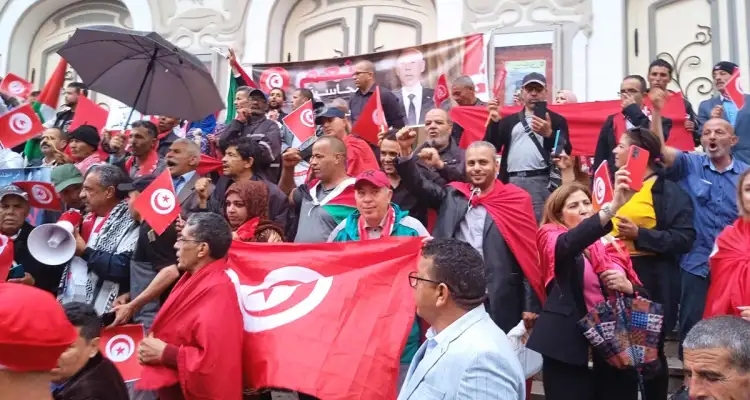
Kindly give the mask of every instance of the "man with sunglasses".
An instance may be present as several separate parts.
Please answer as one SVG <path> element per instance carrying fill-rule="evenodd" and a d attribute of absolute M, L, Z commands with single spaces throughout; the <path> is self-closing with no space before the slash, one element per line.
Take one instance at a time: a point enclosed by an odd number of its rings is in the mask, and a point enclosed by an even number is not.
<path fill-rule="evenodd" d="M 596 147 L 593 167 L 595 171 L 606 159 L 612 180 L 617 169 L 613 151 L 618 144 L 620 138 L 627 130 L 640 127 L 650 129 L 651 118 L 644 106 L 644 102 L 648 89 L 646 79 L 639 75 L 630 75 L 625 77 L 621 83 L 619 93 L 622 109 L 621 113 L 611 115 L 607 118 L 602 126 Z M 662 130 L 665 136 L 665 141 L 668 137 L 673 123 L 670 119 L 662 119 Z"/>
<path fill-rule="evenodd" d="M 494 399 L 520 400 L 525 398 L 524 375 L 520 364 L 505 333 L 494 323 L 485 309 L 487 279 L 482 257 L 470 244 L 454 239 L 431 239 L 424 244 L 416 272 L 409 274 L 409 283 L 414 289 L 418 315 L 431 326 L 426 335 L 427 339 L 414 356 L 397 400 L 415 400 L 429 398 L 470 398 L 475 400 Z"/>
<path fill-rule="evenodd" d="M 226 273 L 226 257 L 232 242 L 231 228 L 223 217 L 215 213 L 197 212 L 188 218 L 175 245 L 177 252 L 177 268 L 185 272 L 154 319 L 150 335 L 140 343 L 138 351 L 139 361 L 144 367 L 138 388 L 144 390 L 156 390 L 160 399 L 242 399 L 242 360 L 243 328 L 242 314 L 237 306 L 237 294 L 233 285 Z"/>

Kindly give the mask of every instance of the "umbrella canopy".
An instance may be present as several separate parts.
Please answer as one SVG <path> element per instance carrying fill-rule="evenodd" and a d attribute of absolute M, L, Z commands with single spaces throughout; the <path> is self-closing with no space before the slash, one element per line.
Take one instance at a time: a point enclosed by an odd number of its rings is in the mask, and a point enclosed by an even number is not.
<path fill-rule="evenodd" d="M 78 29 L 57 53 L 69 63 L 89 89 L 114 98 L 146 115 L 163 115 L 190 120 L 200 120 L 224 108 L 224 104 L 211 75 L 202 62 L 195 56 L 181 49 L 156 33 L 130 30 L 112 26 L 92 26 Z"/>

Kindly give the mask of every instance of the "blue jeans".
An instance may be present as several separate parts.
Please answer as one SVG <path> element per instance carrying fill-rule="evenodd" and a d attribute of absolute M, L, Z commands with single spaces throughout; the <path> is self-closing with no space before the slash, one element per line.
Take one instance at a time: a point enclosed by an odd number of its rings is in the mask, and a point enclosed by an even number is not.
<path fill-rule="evenodd" d="M 681 269 L 680 271 L 682 291 L 681 289 L 679 316 L 679 334 L 680 338 L 679 357 L 682 361 L 682 344 L 687 334 L 697 322 L 701 320 L 703 315 L 710 279 L 709 277 L 704 278 Z"/>

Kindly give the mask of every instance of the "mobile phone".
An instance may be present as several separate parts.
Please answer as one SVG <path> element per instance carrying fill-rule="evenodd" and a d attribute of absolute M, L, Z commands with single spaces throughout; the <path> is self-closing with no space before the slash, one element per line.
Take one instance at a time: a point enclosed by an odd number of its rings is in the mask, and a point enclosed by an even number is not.
<path fill-rule="evenodd" d="M 558 129 L 555 136 L 555 140 L 552 154 L 554 155 L 552 156 L 559 156 L 564 152 L 565 144 L 565 138 L 561 137 L 561 133 Z"/>
<path fill-rule="evenodd" d="M 539 118 L 544 119 L 546 119 L 547 111 L 547 102 L 545 101 L 539 101 L 534 103 L 534 109 L 533 114 Z"/>
<path fill-rule="evenodd" d="M 644 177 L 648 164 L 650 154 L 647 150 L 631 144 L 629 151 L 626 165 L 625 166 L 626 170 L 629 171 L 631 180 L 630 187 L 633 190 L 638 191 L 642 188 Z"/>
<path fill-rule="evenodd" d="M 106 327 L 110 325 L 115 321 L 116 317 L 116 313 L 113 311 L 102 314 L 101 319 L 102 326 Z"/>
<path fill-rule="evenodd" d="M 300 155 L 301 159 L 305 161 L 309 161 L 312 156 L 313 146 L 313 145 L 315 141 L 312 141 L 308 146 L 303 149 L 300 150 Z"/>
<path fill-rule="evenodd" d="M 22 265 L 18 264 L 17 264 L 10 269 L 8 275 L 8 279 L 21 279 L 25 277 L 25 271 Z"/>

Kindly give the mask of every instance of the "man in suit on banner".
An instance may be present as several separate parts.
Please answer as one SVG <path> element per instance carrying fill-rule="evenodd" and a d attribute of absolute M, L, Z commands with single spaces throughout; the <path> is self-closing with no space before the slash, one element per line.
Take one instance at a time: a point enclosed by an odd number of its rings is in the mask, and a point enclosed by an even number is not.
<path fill-rule="evenodd" d="M 434 108 L 434 89 L 423 87 L 422 85 L 426 64 L 422 52 L 414 48 L 410 48 L 402 51 L 397 60 L 396 73 L 400 82 L 401 88 L 393 92 L 402 104 L 406 117 L 407 125 L 412 125 L 423 124 L 426 114 L 430 109 Z"/>

